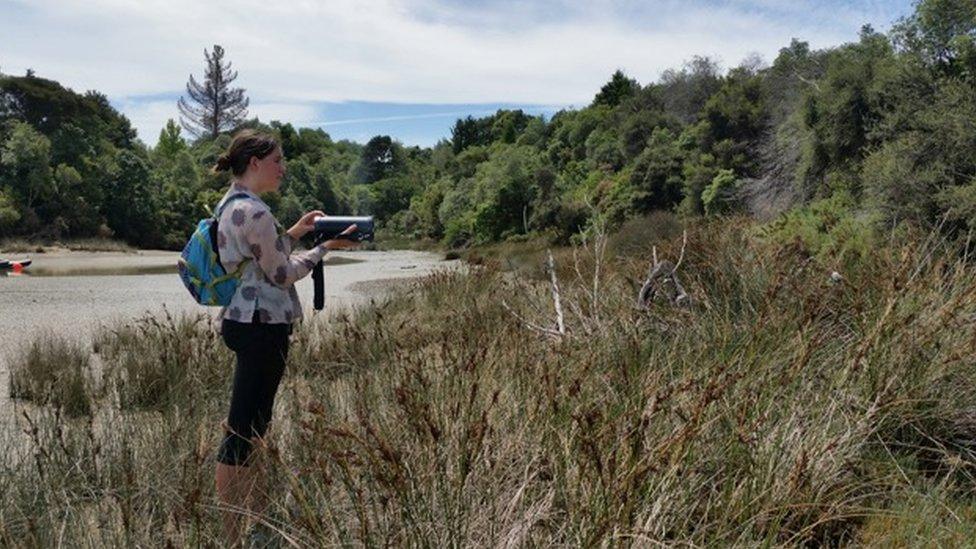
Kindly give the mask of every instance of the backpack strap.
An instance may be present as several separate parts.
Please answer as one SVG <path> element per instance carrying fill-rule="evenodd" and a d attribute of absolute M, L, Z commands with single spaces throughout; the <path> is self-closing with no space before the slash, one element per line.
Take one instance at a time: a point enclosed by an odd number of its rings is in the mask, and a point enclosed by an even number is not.
<path fill-rule="evenodd" d="M 220 259 L 217 235 L 217 227 L 221 215 L 226 206 L 232 202 L 239 199 L 251 199 L 252 197 L 246 193 L 240 192 L 227 197 L 223 202 L 219 203 L 213 217 L 213 223 L 211 224 L 209 233 L 210 247 L 214 255 L 213 259 L 218 264 L 222 266 Z M 241 262 L 241 263 L 235 271 L 213 283 L 221 282 L 226 278 L 239 277 L 242 272 L 244 267 L 250 262 L 249 258 Z"/>
<path fill-rule="evenodd" d="M 244 198 L 249 199 L 253 198 L 249 194 L 241 192 L 232 195 L 226 198 L 223 202 L 219 203 L 215 211 L 214 216 L 215 221 L 219 219 L 225 207 L 235 200 Z"/>

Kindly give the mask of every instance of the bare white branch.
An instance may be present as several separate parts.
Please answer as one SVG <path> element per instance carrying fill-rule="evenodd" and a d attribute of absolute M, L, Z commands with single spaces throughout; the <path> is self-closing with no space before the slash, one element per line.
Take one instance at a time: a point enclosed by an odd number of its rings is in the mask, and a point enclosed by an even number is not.
<path fill-rule="evenodd" d="M 685 255 L 686 248 L 687 242 L 687 231 L 686 228 L 683 232 L 683 236 L 682 245 L 680 252 L 679 258 L 672 271 L 672 273 L 676 272 L 680 266 L 682 262 Z"/>
<path fill-rule="evenodd" d="M 548 264 L 551 280 L 551 287 L 555 310 L 559 335 L 565 335 L 565 329 L 564 318 L 561 303 L 560 292 L 556 275 L 554 261 L 551 250 L 547 250 L 548 258 Z"/>
<path fill-rule="evenodd" d="M 503 307 L 517 320 L 530 329 L 552 337 L 563 337 L 565 334 L 551 328 L 547 328 L 533 323 L 527 320 L 520 315 L 510 306 L 503 299 L 502 303 Z"/>

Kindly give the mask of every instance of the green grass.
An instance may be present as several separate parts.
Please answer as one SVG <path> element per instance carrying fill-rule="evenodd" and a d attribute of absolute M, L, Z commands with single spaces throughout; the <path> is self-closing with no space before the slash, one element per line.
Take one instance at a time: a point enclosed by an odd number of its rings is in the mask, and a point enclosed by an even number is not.
<path fill-rule="evenodd" d="M 952 249 L 916 241 L 894 241 L 850 266 L 839 284 L 830 279 L 830 263 L 757 238 L 748 222 L 733 219 L 688 227 L 687 250 L 679 272 L 694 305 L 680 309 L 658 304 L 642 311 L 633 306 L 654 245 L 660 258 L 678 259 L 682 236 L 617 239 L 623 244 L 554 251 L 567 335 L 555 337 L 528 326 L 554 327 L 553 298 L 537 247 L 499 249 L 466 273 L 438 274 L 414 283 L 391 299 L 353 315 L 312 321 L 295 334 L 268 452 L 271 506 L 263 519 L 298 546 L 353 545 L 489 546 L 670 545 L 697 546 L 920 545 L 932 539 L 951 545 L 972 533 L 976 391 L 976 270 Z M 231 358 L 202 321 L 172 319 L 145 323 L 101 339 L 98 348 L 119 398 L 96 399 L 103 422 L 75 422 L 41 408 L 27 415 L 36 427 L 26 458 L 0 471 L 0 544 L 191 545 L 215 543 L 218 528 L 212 486 L 213 457 L 229 392 Z M 126 396 L 143 362 L 151 381 Z"/>

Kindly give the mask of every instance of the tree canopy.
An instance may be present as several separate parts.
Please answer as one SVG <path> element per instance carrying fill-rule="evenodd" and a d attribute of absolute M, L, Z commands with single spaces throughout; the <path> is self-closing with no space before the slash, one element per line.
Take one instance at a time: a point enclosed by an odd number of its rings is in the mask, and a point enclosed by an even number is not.
<path fill-rule="evenodd" d="M 792 207 L 803 209 L 806 221 L 821 216 L 889 227 L 905 224 L 963 234 L 976 227 L 976 55 L 976 12 L 969 0 L 923 0 L 886 34 L 865 26 L 856 41 L 817 51 L 798 38 L 783 47 L 770 65 L 753 57 L 725 71 L 708 57 L 695 57 L 652 82 L 641 84 L 621 70 L 614 71 L 588 106 L 544 117 L 506 108 L 480 118 L 471 116 L 455 121 L 448 138 L 431 147 L 408 147 L 389 135 L 377 135 L 364 144 L 333 140 L 324 130 L 242 119 L 248 103 L 241 90 L 228 88 L 235 76 L 218 45 L 205 54 L 208 66 L 203 85 L 191 77 L 187 93 L 204 99 L 194 131 L 169 120 L 152 150 L 137 140 L 130 123 L 97 92 L 79 94 L 33 74 L 21 77 L 0 75 L 0 235 L 115 236 L 143 246 L 180 247 L 194 224 L 217 201 L 228 177 L 208 171 L 237 127 L 254 127 L 278 136 L 289 166 L 279 196 L 268 198 L 286 223 L 310 208 L 324 208 L 331 213 L 373 213 L 387 230 L 457 245 L 537 234 L 562 242 L 598 223 L 605 227 L 654 210 L 673 210 L 687 216 L 750 212 L 769 217 Z M 817 232 L 836 223 L 810 223 Z"/>

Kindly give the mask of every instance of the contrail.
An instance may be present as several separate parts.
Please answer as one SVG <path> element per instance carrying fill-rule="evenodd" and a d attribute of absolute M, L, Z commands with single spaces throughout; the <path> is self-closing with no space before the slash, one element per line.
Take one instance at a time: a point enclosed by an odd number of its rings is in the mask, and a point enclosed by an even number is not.
<path fill-rule="evenodd" d="M 414 120 L 447 117 L 474 115 L 483 115 L 494 114 L 498 109 L 489 109 L 491 110 L 469 111 L 459 111 L 428 113 L 412 115 L 400 115 L 380 117 L 367 117 L 328 121 L 306 122 L 311 125 L 326 126 L 331 126 L 364 123 L 384 122 Z M 566 107 L 539 106 L 522 108 L 523 111 L 542 110 L 558 110 Z"/>

